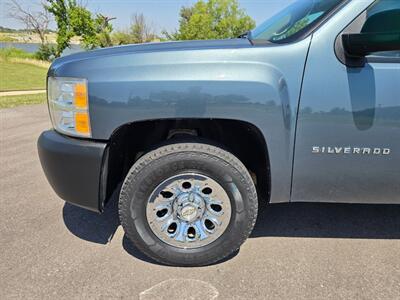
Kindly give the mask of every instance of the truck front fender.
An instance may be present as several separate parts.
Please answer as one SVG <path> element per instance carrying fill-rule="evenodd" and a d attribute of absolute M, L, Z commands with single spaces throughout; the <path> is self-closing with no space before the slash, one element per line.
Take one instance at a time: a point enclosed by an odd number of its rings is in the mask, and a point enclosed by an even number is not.
<path fill-rule="evenodd" d="M 109 55 L 74 61 L 66 64 L 59 64 L 51 71 L 51 75 L 80 77 L 87 78 L 89 83 L 90 113 L 92 129 L 92 137 L 99 140 L 108 140 L 116 129 L 126 124 L 149 120 L 172 119 L 225 119 L 242 121 L 252 124 L 261 131 L 268 145 L 271 166 L 271 202 L 285 202 L 290 200 L 290 193 L 295 125 L 303 71 L 309 45 L 311 39 L 308 38 L 296 44 L 267 47 L 258 47 L 238 49 L 221 49 L 143 53 L 129 53 L 121 55 Z"/>

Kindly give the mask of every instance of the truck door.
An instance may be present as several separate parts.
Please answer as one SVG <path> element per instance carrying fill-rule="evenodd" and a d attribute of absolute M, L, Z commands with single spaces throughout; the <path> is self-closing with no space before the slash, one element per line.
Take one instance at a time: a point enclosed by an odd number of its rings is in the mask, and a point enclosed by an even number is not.
<path fill-rule="evenodd" d="M 375 203 L 400 203 L 400 0 L 381 0 L 379 1 L 352 1 L 313 35 L 304 76 L 298 116 L 292 184 L 292 201 Z M 362 33 L 364 38 L 369 34 L 384 34 L 380 44 L 375 40 L 373 46 L 378 49 L 392 51 L 372 52 L 365 56 L 350 56 L 346 46 L 347 39 L 342 37 L 343 34 L 357 34 Z M 397 35 L 398 39 L 396 47 L 392 38 Z M 361 52 L 366 50 L 361 47 Z"/>

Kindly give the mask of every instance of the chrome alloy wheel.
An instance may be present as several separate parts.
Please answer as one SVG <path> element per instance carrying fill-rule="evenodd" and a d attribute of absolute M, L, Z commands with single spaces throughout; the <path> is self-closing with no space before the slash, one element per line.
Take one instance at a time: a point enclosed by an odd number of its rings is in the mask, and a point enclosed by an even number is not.
<path fill-rule="evenodd" d="M 151 229 L 156 236 L 167 244 L 181 248 L 195 248 L 207 245 L 214 241 L 223 234 L 229 223 L 231 216 L 231 207 L 230 200 L 226 192 L 219 183 L 207 176 L 193 173 L 187 173 L 173 176 L 161 183 L 152 193 L 148 200 L 146 211 L 146 215 L 148 223 Z"/>

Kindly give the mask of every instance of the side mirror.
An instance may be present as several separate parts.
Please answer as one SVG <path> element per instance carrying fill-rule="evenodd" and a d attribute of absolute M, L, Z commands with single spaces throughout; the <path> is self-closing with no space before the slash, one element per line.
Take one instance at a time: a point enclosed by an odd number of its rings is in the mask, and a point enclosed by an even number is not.
<path fill-rule="evenodd" d="M 396 33 L 370 33 L 348 34 L 342 34 L 342 40 L 343 46 L 347 56 L 354 58 L 362 58 L 374 52 L 391 51 L 400 50 L 400 32 Z"/>

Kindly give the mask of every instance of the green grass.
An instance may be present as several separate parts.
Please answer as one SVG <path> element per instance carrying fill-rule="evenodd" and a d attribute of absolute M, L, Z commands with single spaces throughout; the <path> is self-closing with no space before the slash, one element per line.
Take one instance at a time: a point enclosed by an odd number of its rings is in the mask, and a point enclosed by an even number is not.
<path fill-rule="evenodd" d="M 35 57 L 35 55 L 31 53 L 29 53 L 21 49 L 16 48 L 12 47 L 8 47 L 4 48 L 1 48 L 0 51 L 0 57 L 6 60 L 9 58 L 21 58 L 26 59 L 26 58 L 30 59 L 34 59 Z"/>
<path fill-rule="evenodd" d="M 0 91 L 21 90 L 45 89 L 45 85 L 47 70 L 46 68 L 25 63 L 20 63 L 4 60 L 0 60 Z"/>
<path fill-rule="evenodd" d="M 46 101 L 46 94 L 44 93 L 42 94 L 25 95 L 19 96 L 4 96 L 0 97 L 0 108 L 10 108 L 22 105 L 37 104 L 45 103 Z"/>

